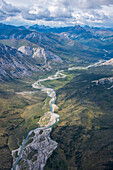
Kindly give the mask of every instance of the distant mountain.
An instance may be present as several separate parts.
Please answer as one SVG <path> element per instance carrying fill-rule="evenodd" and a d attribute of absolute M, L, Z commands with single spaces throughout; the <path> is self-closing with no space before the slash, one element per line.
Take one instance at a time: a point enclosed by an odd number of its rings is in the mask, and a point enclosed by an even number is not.
<path fill-rule="evenodd" d="M 2 24 L 0 24 L 0 40 L 13 39 L 20 40 L 24 39 L 22 40 L 27 40 L 38 45 L 40 44 L 46 46 L 46 45 L 54 47 L 52 46 L 54 46 L 59 43 L 63 42 L 62 38 L 58 37 L 60 36 L 52 33 L 40 33 L 40 32 L 27 29 L 24 27 L 18 27 Z"/>
<path fill-rule="evenodd" d="M 8 38 L 13 39 L 11 38 L 24 39 L 22 38 L 30 39 L 30 38 L 34 39 L 35 37 L 39 38 L 38 42 L 39 41 L 42 39 L 48 40 L 52 38 L 56 37 L 60 34 L 62 38 L 68 38 L 72 40 L 75 40 L 83 37 L 84 39 L 95 38 L 99 38 L 93 34 L 90 30 L 86 30 L 86 29 L 78 25 L 77 25 L 73 27 L 58 27 L 53 28 L 49 27 L 36 25 L 28 27 L 18 27 L 2 24 L 0 24 L 0 39 L 6 39 Z M 57 35 L 53 34 L 52 33 L 57 33 Z M 51 33 L 52 34 L 45 34 L 47 33 Z M 51 35 L 52 37 L 49 36 Z"/>
<path fill-rule="evenodd" d="M 48 33 L 46 32 L 51 32 L 52 28 L 48 26 L 40 25 L 34 24 L 36 25 L 26 27 L 31 30 L 35 30 L 39 32 L 43 32 Z"/>
<path fill-rule="evenodd" d="M 86 37 L 87 38 L 97 37 L 94 35 L 93 34 L 93 33 L 88 30 L 87 30 L 79 25 L 72 26 L 68 27 L 56 27 L 52 28 L 47 26 L 45 26 L 34 25 L 27 28 L 30 30 L 34 30 L 39 32 L 48 33 L 55 33 L 60 34 L 63 36 L 61 37 L 67 38 L 67 37 L 73 39 L 75 39 L 81 35 Z M 66 35 L 66 33 L 68 33 L 67 36 Z"/>
<path fill-rule="evenodd" d="M 53 42 L 55 43 L 55 39 L 54 41 L 55 37 L 59 38 L 57 37 L 59 36 L 52 34 L 53 37 L 52 37 L 49 35 L 42 33 L 38 33 L 40 32 L 30 30 L 25 28 L 26 27 L 18 27 L 9 25 L 1 24 L 0 25 L 0 37 L 1 41 L 3 39 L 25 39 L 29 40 L 33 42 L 41 43 L 50 42 L 48 43 Z"/>
<path fill-rule="evenodd" d="M 91 28 L 91 32 L 89 28 L 87 29 L 78 25 L 71 27 L 52 28 L 44 26 L 40 26 L 36 25 L 28 27 L 18 27 L 2 24 L 0 24 L 0 41 L 3 43 L 16 48 L 18 49 L 22 46 L 31 46 L 32 48 L 40 46 L 41 47 L 54 54 L 58 56 L 67 63 L 68 62 L 69 63 L 73 61 L 78 62 L 86 62 L 86 63 L 90 61 L 94 62 L 99 60 L 100 59 L 108 59 L 112 58 L 113 51 L 112 49 L 111 42 L 107 41 L 103 41 L 101 37 L 96 34 L 95 35 Z M 41 30 L 39 32 L 37 28 Z"/>
<path fill-rule="evenodd" d="M 34 25 L 27 28 L 30 30 L 35 31 L 36 31 L 40 33 L 53 33 L 58 35 L 62 39 L 73 40 L 82 44 L 89 46 L 93 48 L 98 48 L 102 49 L 111 50 L 111 44 L 113 40 L 113 29 L 109 28 L 104 28 L 90 27 L 88 26 L 82 27 L 78 25 L 67 27 L 56 27 L 52 28 L 44 26 Z"/>
<path fill-rule="evenodd" d="M 103 28 L 99 27 L 101 28 L 97 27 L 93 27 L 85 26 L 84 28 L 88 31 L 89 31 L 95 35 L 96 36 L 100 36 L 98 37 L 104 38 L 108 37 L 113 36 L 113 29 L 111 28 Z"/>

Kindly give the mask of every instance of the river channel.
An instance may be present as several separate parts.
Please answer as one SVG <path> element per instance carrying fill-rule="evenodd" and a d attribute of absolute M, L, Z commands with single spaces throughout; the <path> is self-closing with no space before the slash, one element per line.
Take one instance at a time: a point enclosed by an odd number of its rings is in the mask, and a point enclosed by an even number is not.
<path fill-rule="evenodd" d="M 40 90 L 45 93 L 51 98 L 49 104 L 50 102 L 50 108 L 51 118 L 52 116 L 51 122 L 46 125 L 47 126 L 37 128 L 30 131 L 28 133 L 26 137 L 23 141 L 21 146 L 17 149 L 12 151 L 13 161 L 13 170 L 21 170 L 21 166 L 20 168 L 18 164 L 21 158 L 22 160 L 23 158 L 23 162 L 27 162 L 25 163 L 28 164 L 29 169 L 33 169 L 42 170 L 44 167 L 48 158 L 52 153 L 57 146 L 57 143 L 51 140 L 50 137 L 51 128 L 58 122 L 60 116 L 58 114 L 54 113 L 55 107 L 58 107 L 55 104 L 56 99 L 56 95 L 55 91 L 51 88 L 47 88 L 40 83 L 49 80 L 53 80 L 61 78 L 65 78 L 66 76 L 67 75 L 63 74 L 63 70 L 60 71 L 56 72 L 56 74 L 48 77 L 44 79 L 40 79 L 31 86 L 34 88 Z M 23 154 L 27 142 L 29 137 L 32 133 L 33 131 L 35 134 L 35 138 L 34 136 L 33 140 L 31 144 L 30 143 L 26 150 L 28 150 L 29 151 L 32 146 L 35 146 L 36 142 L 36 140 L 38 140 L 40 136 L 45 138 L 46 141 L 44 142 L 43 143 L 43 148 L 41 144 L 38 146 L 34 148 L 38 150 L 40 149 L 40 155 L 44 160 L 38 161 L 40 160 L 40 156 L 39 159 L 38 156 L 36 161 L 35 161 L 33 166 L 30 164 L 33 162 L 28 161 L 25 157 L 26 154 L 25 153 Z M 39 131 L 41 130 L 42 130 L 46 131 L 41 135 L 39 135 Z M 46 149 L 45 155 L 44 153 L 43 155 L 45 156 L 41 156 L 41 150 L 42 152 L 45 150 Z M 18 152 L 18 156 L 16 159 L 15 154 L 17 152 Z M 48 147 L 49 150 L 48 149 L 47 151 L 47 145 L 51 145 L 51 147 Z M 48 151 L 51 149 L 52 147 L 51 151 Z M 42 151 L 40 148 L 41 148 L 42 147 Z M 45 146 L 46 148 L 44 148 Z"/>

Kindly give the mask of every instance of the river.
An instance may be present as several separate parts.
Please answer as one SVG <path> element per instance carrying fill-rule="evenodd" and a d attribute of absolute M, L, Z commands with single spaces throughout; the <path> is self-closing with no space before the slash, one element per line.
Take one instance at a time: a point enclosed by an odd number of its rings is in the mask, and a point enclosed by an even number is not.
<path fill-rule="evenodd" d="M 40 89 L 42 92 L 47 93 L 47 95 L 51 98 L 50 103 L 50 111 L 45 114 L 49 115 L 48 114 L 51 116 L 49 122 L 43 127 L 37 128 L 30 131 L 28 133 L 26 137 L 23 141 L 21 146 L 17 149 L 12 151 L 13 161 L 13 170 L 19 170 L 23 168 L 27 167 L 27 169 L 43 170 L 47 160 L 55 149 L 56 149 L 57 145 L 57 143 L 50 138 L 50 133 L 52 129 L 52 128 L 58 121 L 60 116 L 58 114 L 54 113 L 55 107 L 57 107 L 55 104 L 56 99 L 56 95 L 55 91 L 51 88 L 47 88 L 40 83 L 49 80 L 53 80 L 61 78 L 65 78 L 66 76 L 67 75 L 63 74 L 63 70 L 56 72 L 56 74 L 52 76 L 50 76 L 44 79 L 40 79 L 31 86 L 36 89 Z M 37 151 L 38 154 L 35 154 L 36 160 L 33 162 L 29 160 L 28 161 L 27 155 L 33 150 Z M 28 140 L 29 136 L 34 132 L 35 136 L 33 137 L 32 138 L 33 141 L 28 145 L 26 147 L 26 144 Z M 15 153 L 17 153 L 18 151 L 18 156 L 16 159 Z M 18 165 L 20 158 L 22 163 Z M 41 134 L 40 135 L 40 130 L 43 130 L 43 133 Z M 43 139 L 45 140 L 40 140 Z M 38 145 L 37 143 L 38 141 Z M 40 159 L 41 157 L 41 161 Z"/>

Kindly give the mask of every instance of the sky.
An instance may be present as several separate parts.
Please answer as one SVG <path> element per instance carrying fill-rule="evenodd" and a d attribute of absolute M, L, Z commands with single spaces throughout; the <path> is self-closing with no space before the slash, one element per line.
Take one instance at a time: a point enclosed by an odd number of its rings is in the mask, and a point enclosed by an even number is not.
<path fill-rule="evenodd" d="M 36 24 L 43 25 L 47 25 L 52 27 L 57 26 L 61 26 L 82 25 L 96 26 L 103 27 L 101 26 L 108 27 L 112 27 L 113 29 L 113 0 L 0 0 L 0 22 L 2 23 L 14 25 L 20 26 L 18 25 L 32 25 Z"/>

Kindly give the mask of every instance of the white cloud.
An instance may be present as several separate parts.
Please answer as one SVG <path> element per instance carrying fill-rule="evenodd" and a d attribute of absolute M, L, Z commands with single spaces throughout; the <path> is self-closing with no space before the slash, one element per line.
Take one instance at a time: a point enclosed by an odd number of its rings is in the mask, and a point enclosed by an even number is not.
<path fill-rule="evenodd" d="M 111 26 L 111 20 L 113 20 L 113 0 L 70 0 L 72 1 L 66 0 L 38 0 L 10 0 L 6 0 L 7 4 L 3 7 L 0 6 L 0 20 L 4 20 L 5 21 L 9 16 L 10 18 L 10 22 L 12 17 L 12 21 L 14 20 L 15 16 L 21 16 L 22 23 L 24 24 L 24 22 L 30 24 L 38 23 L 42 23 L 48 25 L 56 25 L 54 26 L 63 25 L 72 25 L 77 23 L 78 24 L 99 25 L 106 26 L 107 22 L 107 26 Z M 1 0 L 0 1 L 5 3 L 5 1 Z"/>

